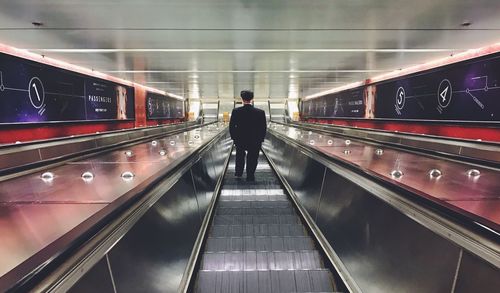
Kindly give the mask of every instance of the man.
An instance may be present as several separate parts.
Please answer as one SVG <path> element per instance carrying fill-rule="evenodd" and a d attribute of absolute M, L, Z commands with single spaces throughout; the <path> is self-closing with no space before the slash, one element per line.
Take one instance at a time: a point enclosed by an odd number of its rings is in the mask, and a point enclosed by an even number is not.
<path fill-rule="evenodd" d="M 252 91 L 244 90 L 240 94 L 244 105 L 233 110 L 230 121 L 230 134 L 236 146 L 236 157 L 235 176 L 241 178 L 245 164 L 245 156 L 247 165 L 246 167 L 247 181 L 255 181 L 255 176 L 254 175 L 257 165 L 260 148 L 266 134 L 266 119 L 264 111 L 256 108 L 252 105 L 254 95 Z"/>

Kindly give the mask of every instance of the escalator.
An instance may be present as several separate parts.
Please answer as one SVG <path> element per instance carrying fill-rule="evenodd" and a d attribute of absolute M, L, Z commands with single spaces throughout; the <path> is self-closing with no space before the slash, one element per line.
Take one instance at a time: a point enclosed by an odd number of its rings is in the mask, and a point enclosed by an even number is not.
<path fill-rule="evenodd" d="M 285 191 L 264 156 L 261 155 L 255 176 L 255 182 L 248 182 L 243 178 L 235 178 L 234 173 L 234 162 L 235 156 L 233 152 L 223 183 L 221 191 L 208 232 L 204 249 L 200 255 L 199 271 L 194 278 L 194 292 L 201 292 L 335 292 L 339 290 L 332 272 L 326 265 L 323 258 Z"/>

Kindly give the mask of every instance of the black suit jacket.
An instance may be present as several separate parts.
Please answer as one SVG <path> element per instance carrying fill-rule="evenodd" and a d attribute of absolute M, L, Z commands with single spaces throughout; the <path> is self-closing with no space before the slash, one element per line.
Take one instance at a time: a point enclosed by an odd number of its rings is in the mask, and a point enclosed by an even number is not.
<path fill-rule="evenodd" d="M 260 147 L 260 146 L 264 139 L 266 134 L 266 119 L 264 111 L 256 108 L 249 104 L 247 104 L 241 107 L 233 109 L 230 121 L 230 133 L 231 137 L 237 146 L 244 147 Z"/>

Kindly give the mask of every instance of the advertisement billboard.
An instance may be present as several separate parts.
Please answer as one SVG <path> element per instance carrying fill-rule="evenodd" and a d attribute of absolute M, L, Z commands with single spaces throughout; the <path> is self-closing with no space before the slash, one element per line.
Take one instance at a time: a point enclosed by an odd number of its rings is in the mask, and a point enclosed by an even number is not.
<path fill-rule="evenodd" d="M 77 73 L 71 71 L 5 54 L 0 53 L 0 124 L 35 123 L 116 120 L 131 120 L 135 119 L 134 106 L 134 91 L 132 87 Z"/>

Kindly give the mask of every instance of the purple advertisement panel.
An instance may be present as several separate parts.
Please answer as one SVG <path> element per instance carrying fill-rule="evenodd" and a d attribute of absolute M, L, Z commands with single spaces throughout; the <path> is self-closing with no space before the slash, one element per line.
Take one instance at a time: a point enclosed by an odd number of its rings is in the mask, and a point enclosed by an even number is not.
<path fill-rule="evenodd" d="M 169 119 L 184 118 L 184 101 L 168 96 L 150 92 L 148 91 L 146 101 L 147 119 Z"/>
<path fill-rule="evenodd" d="M 405 76 L 387 81 L 360 87 L 324 96 L 304 102 L 302 106 L 302 116 L 306 118 L 353 118 L 430 121 L 467 122 L 481 122 L 496 123 L 500 122 L 500 52 L 490 55 L 481 57 Z"/>
<path fill-rule="evenodd" d="M 455 64 L 381 83 L 376 84 L 375 118 L 415 120 L 433 120 L 479 122 L 500 122 L 500 54 L 495 54 Z"/>
<path fill-rule="evenodd" d="M 302 107 L 303 117 L 332 118 L 361 118 L 365 117 L 366 107 L 365 99 L 363 93 L 364 91 L 362 87 L 327 95 L 311 100 L 304 102 Z"/>
<path fill-rule="evenodd" d="M 134 119 L 134 91 L 132 87 L 122 85 L 77 73 L 71 71 L 5 54 L 0 53 L 0 124 L 33 123 L 108 120 L 123 120 Z"/>

